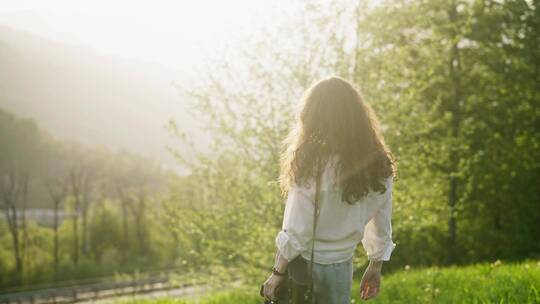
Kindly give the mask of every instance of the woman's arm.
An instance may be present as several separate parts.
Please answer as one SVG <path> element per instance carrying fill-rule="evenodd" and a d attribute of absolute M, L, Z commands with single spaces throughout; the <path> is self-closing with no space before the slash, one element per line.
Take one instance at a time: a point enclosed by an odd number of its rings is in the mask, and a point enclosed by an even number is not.
<path fill-rule="evenodd" d="M 368 267 L 369 268 L 373 270 L 378 271 L 380 272 L 382 269 L 383 262 L 382 260 L 380 261 L 370 261 Z"/>
<path fill-rule="evenodd" d="M 370 262 L 362 278 L 360 288 L 360 293 L 361 299 L 366 300 L 374 297 L 378 295 L 380 288 L 381 276 L 381 272 L 383 261 L 371 261 Z"/>
<path fill-rule="evenodd" d="M 284 280 L 289 262 L 305 251 L 312 236 L 314 204 L 314 185 L 308 186 L 309 187 L 293 185 L 289 191 L 284 214 L 282 229 L 275 238 L 277 249 L 273 272 L 264 284 L 264 294 L 267 299 L 273 300 L 275 290 L 280 283 Z"/>
<path fill-rule="evenodd" d="M 388 261 L 395 246 L 392 240 L 392 226 L 391 222 L 392 210 L 392 180 L 391 177 L 387 180 L 387 189 L 383 195 L 379 198 L 383 199 L 383 204 L 377 214 L 368 223 L 365 228 L 362 243 L 368 254 L 369 264 L 363 276 L 360 287 L 360 294 L 362 299 L 366 300 L 377 296 L 380 290 L 381 272 L 383 261 Z"/>
<path fill-rule="evenodd" d="M 369 261 L 388 261 L 396 245 L 392 239 L 392 189 L 393 187 L 391 178 L 387 178 L 387 190 L 377 198 L 383 201 L 375 215 L 364 227 L 364 235 L 361 241 L 363 246 L 367 253 Z"/>
<path fill-rule="evenodd" d="M 279 249 L 276 254 L 276 260 L 274 265 L 274 269 L 281 273 L 285 273 L 287 270 L 288 265 L 289 261 L 279 253 Z"/>
<path fill-rule="evenodd" d="M 291 261 L 303 252 L 308 250 L 308 246 L 313 234 L 313 219 L 315 186 L 312 183 L 300 186 L 293 184 L 289 190 L 285 207 L 283 219 L 282 229 L 277 235 L 275 240 L 277 248 L 281 256 L 287 260 Z"/>
<path fill-rule="evenodd" d="M 276 288 L 280 285 L 287 275 L 288 260 L 280 254 L 278 249 L 272 273 L 269 278 L 265 281 L 264 286 L 264 291 L 263 291 L 265 298 L 270 300 L 274 300 Z"/>

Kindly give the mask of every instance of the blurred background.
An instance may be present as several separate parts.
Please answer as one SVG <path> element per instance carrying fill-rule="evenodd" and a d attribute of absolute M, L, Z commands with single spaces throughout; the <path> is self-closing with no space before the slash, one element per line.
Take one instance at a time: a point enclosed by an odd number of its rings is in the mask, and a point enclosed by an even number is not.
<path fill-rule="evenodd" d="M 133 1 L 1 0 L 0 13 L 0 300 L 46 298 L 41 291 L 71 288 L 68 293 L 80 301 L 86 293 L 77 288 L 88 285 L 97 299 L 103 290 L 128 290 L 132 294 L 171 290 L 214 297 L 214 290 L 226 291 L 219 303 L 257 303 L 256 292 L 274 261 L 274 237 L 281 227 L 284 203 L 277 182 L 281 142 L 294 123 L 294 112 L 303 91 L 320 78 L 337 74 L 356 83 L 379 116 L 387 144 L 398 160 L 398 179 L 395 183 L 393 229 L 396 250 L 384 267 L 389 290 L 377 300 L 381 303 L 463 303 L 454 296 L 479 302 L 540 303 L 540 23 L 539 0 L 437 0 L 361 1 L 329 0 Z M 360 245 L 355 260 L 356 274 L 360 276 L 367 259 Z M 473 288 L 470 279 L 485 280 Z M 205 290 L 185 291 L 201 285 Z"/>

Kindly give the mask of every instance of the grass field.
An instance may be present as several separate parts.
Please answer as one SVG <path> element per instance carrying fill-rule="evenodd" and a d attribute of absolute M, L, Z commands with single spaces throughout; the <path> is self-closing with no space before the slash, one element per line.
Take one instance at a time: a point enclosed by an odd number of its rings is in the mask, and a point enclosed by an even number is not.
<path fill-rule="evenodd" d="M 540 261 L 528 261 L 516 264 L 507 264 L 499 262 L 460 267 L 414 269 L 407 269 L 387 276 L 383 278 L 381 293 L 376 299 L 368 301 L 372 303 L 496 303 L 540 303 Z M 138 304 L 217 304 L 262 303 L 261 299 L 257 294 L 257 290 L 239 289 L 231 292 L 215 294 L 198 299 L 173 299 L 145 300 L 137 301 Z M 358 282 L 355 282 L 353 288 L 353 298 L 352 303 L 362 303 L 358 296 Z"/>

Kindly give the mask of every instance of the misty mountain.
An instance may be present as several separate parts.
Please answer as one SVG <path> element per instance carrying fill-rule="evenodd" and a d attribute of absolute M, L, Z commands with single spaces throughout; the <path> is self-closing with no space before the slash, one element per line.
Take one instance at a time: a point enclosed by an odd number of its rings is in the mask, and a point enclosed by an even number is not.
<path fill-rule="evenodd" d="M 182 72 L 156 64 L 111 56 L 104 56 L 87 47 L 63 44 L 7 27 L 0 27 L 0 107 L 22 116 L 32 117 L 45 129 L 51 132 L 56 137 L 88 144 L 100 144 L 116 149 L 124 149 L 162 161 L 170 166 L 179 166 L 166 150 L 166 145 L 173 145 L 182 150 L 177 141 L 173 140 L 165 127 L 169 119 L 175 119 L 181 128 L 193 134 L 198 134 L 196 124 L 186 112 L 186 108 L 176 89 L 171 85 L 172 81 L 181 82 L 178 78 Z"/>

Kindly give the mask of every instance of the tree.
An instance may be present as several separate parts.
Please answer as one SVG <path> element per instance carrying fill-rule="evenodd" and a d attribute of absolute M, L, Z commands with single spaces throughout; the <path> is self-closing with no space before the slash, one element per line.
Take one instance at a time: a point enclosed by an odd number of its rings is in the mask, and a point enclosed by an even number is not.
<path fill-rule="evenodd" d="M 17 272 L 20 280 L 23 276 L 23 264 L 26 247 L 26 220 L 25 216 L 28 190 L 28 174 L 14 171 L 2 177 L 2 183 L 0 189 L 1 200 L 2 204 L 0 205 L 5 216 L 12 239 L 15 263 Z M 22 244 L 20 238 L 22 234 L 23 239 Z"/>
<path fill-rule="evenodd" d="M 62 203 L 66 198 L 69 193 L 69 179 L 66 177 L 62 178 L 51 178 L 46 184 L 50 197 L 53 203 L 54 217 L 53 224 L 54 236 L 53 247 L 54 261 L 54 265 L 55 277 L 58 273 L 59 257 L 59 239 L 58 235 L 59 219 L 59 210 Z"/>
<path fill-rule="evenodd" d="M 73 222 L 73 260 L 74 264 L 78 264 L 79 260 L 79 250 L 80 246 L 79 235 L 79 217 L 83 215 L 83 229 L 82 234 L 84 249 L 87 245 L 87 216 L 89 201 L 89 197 L 91 189 L 91 179 L 92 177 L 88 168 L 83 165 L 75 165 L 70 169 L 69 177 L 71 189 L 71 193 L 73 197 L 74 203 L 72 214 Z"/>

